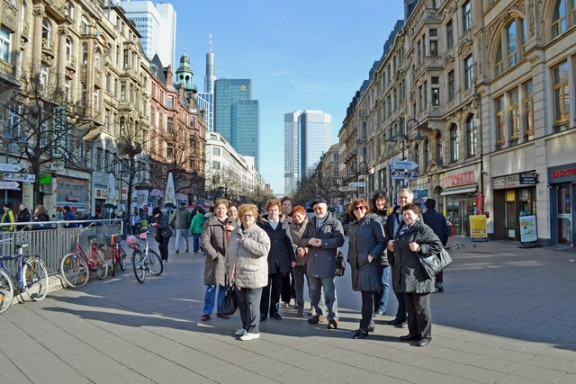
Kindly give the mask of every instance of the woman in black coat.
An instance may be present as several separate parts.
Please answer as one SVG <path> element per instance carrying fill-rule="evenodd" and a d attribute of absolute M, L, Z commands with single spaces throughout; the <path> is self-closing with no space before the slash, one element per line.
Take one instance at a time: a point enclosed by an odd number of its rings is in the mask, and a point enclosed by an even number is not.
<path fill-rule="evenodd" d="M 393 283 L 395 291 L 402 292 L 408 314 L 408 324 L 409 334 L 399 338 L 404 341 L 416 341 L 418 346 L 426 346 L 431 340 L 431 324 L 430 295 L 434 290 L 434 279 L 427 276 L 420 265 L 418 256 L 425 257 L 436 255 L 442 250 L 442 243 L 434 231 L 421 220 L 418 207 L 410 202 L 402 207 L 402 214 L 405 225 L 401 229 L 396 239 L 388 243 L 388 250 L 394 253 L 395 260 L 393 265 L 394 271 L 394 279 Z"/>
<path fill-rule="evenodd" d="M 167 215 L 163 214 L 159 207 L 155 207 L 153 210 L 152 215 L 155 219 L 155 223 L 156 231 L 155 237 L 157 238 L 160 255 L 163 261 L 166 262 L 168 261 L 168 246 L 172 232 Z"/>
<path fill-rule="evenodd" d="M 374 331 L 374 325 L 372 321 L 374 306 L 374 293 L 381 288 L 381 272 L 380 259 L 386 245 L 382 222 L 377 215 L 371 213 L 368 203 L 363 198 L 351 202 L 349 209 L 350 215 L 355 218 L 349 228 L 349 239 L 348 262 L 351 266 L 352 289 L 361 292 L 362 300 L 362 316 L 359 328 L 352 337 L 357 339 L 367 337 L 368 333 Z"/>

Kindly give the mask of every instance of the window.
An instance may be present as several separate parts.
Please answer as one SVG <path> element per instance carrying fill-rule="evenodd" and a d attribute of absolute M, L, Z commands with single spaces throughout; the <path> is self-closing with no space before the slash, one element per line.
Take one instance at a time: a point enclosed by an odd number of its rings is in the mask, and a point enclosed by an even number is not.
<path fill-rule="evenodd" d="M 474 77 L 474 68 L 473 57 L 474 56 L 470 55 L 465 59 L 464 63 L 464 67 L 465 79 L 464 85 L 466 90 L 471 89 L 473 85 Z"/>
<path fill-rule="evenodd" d="M 533 89 L 533 85 L 532 81 L 526 82 L 523 87 L 524 89 L 524 122 L 525 136 L 534 135 L 534 118 Z"/>
<path fill-rule="evenodd" d="M 448 99 L 449 101 L 453 101 L 455 97 L 455 79 L 454 72 L 453 70 L 448 73 Z"/>
<path fill-rule="evenodd" d="M 519 91 L 520 90 L 516 89 L 509 93 L 509 122 L 510 120 L 509 129 L 510 141 L 516 140 L 517 141 L 519 137 L 520 122 L 519 99 Z"/>
<path fill-rule="evenodd" d="M 563 125 L 569 122 L 570 104 L 569 82 L 568 69 L 568 63 L 565 62 L 553 69 L 553 92 L 554 114 L 554 125 Z"/>
<path fill-rule="evenodd" d="M 436 137 L 436 141 L 435 156 L 436 160 L 438 163 L 442 164 L 443 154 L 442 140 L 442 136 L 440 132 L 439 131 Z"/>
<path fill-rule="evenodd" d="M 94 58 L 94 64 L 95 68 L 100 69 L 101 55 L 99 48 L 98 50 L 96 50 Z"/>
<path fill-rule="evenodd" d="M 432 97 L 432 105 L 435 106 L 439 106 L 440 104 L 440 92 L 439 88 L 433 88 L 431 89 Z"/>
<path fill-rule="evenodd" d="M 83 43 L 82 46 L 82 64 L 87 64 L 88 60 L 88 45 L 87 43 Z"/>
<path fill-rule="evenodd" d="M 221 148 L 215 147 L 213 147 L 213 149 L 212 154 L 216 156 L 220 156 L 221 154 Z"/>
<path fill-rule="evenodd" d="M 167 98 L 167 107 L 169 108 L 173 108 L 173 96 L 171 95 L 170 94 Z"/>
<path fill-rule="evenodd" d="M 105 120 L 104 122 L 105 132 L 110 132 L 110 111 L 109 109 L 105 109 Z"/>
<path fill-rule="evenodd" d="M 89 31 L 89 26 L 88 19 L 84 16 L 82 16 L 81 21 L 81 31 L 82 35 L 88 35 Z"/>
<path fill-rule="evenodd" d="M 169 143 L 167 144 L 166 153 L 166 157 L 170 159 L 173 157 L 173 144 Z"/>
<path fill-rule="evenodd" d="M 119 128 L 120 130 L 119 134 L 121 138 L 122 137 L 126 136 L 126 121 L 124 117 L 121 117 L 120 120 L 120 124 Z"/>
<path fill-rule="evenodd" d="M 70 79 L 65 79 L 64 86 L 64 100 L 69 103 L 70 101 L 71 103 L 71 98 L 72 80 Z"/>
<path fill-rule="evenodd" d="M 450 129 L 450 158 L 451 162 L 455 162 L 458 161 L 459 157 L 458 134 L 458 127 L 454 124 L 453 124 Z"/>
<path fill-rule="evenodd" d="M 167 128 L 167 133 L 173 133 L 173 117 L 167 117 L 167 125 L 166 130 Z"/>
<path fill-rule="evenodd" d="M 65 5 L 66 11 L 67 16 L 71 19 L 74 19 L 74 7 L 71 3 L 70 1 L 66 1 Z"/>
<path fill-rule="evenodd" d="M 452 20 L 450 20 L 446 25 L 446 39 L 447 49 L 449 49 L 453 47 L 453 27 Z"/>
<path fill-rule="evenodd" d="M 430 39 L 430 56 L 438 56 L 438 45 L 437 30 L 435 29 L 430 29 L 429 33 Z"/>
<path fill-rule="evenodd" d="M 96 87 L 94 88 L 93 99 L 93 108 L 95 111 L 99 109 L 100 103 L 100 89 Z"/>
<path fill-rule="evenodd" d="M 463 32 L 465 32 L 471 29 L 472 25 L 471 8 L 471 1 L 467 1 L 463 4 L 462 8 L 463 24 Z"/>
<path fill-rule="evenodd" d="M 566 4 L 565 0 L 557 0 L 554 9 L 552 20 L 551 30 L 552 38 L 554 38 L 565 32 L 567 28 L 566 11 Z"/>
<path fill-rule="evenodd" d="M 196 120 L 195 116 L 190 116 L 190 125 L 191 127 L 195 127 L 195 124 Z"/>
<path fill-rule="evenodd" d="M 213 161 L 212 164 L 212 169 L 220 169 L 221 167 L 220 162 L 218 161 Z"/>
<path fill-rule="evenodd" d="M 527 40 L 527 23 L 521 18 L 515 18 L 506 25 L 501 35 L 497 50 L 494 70 L 496 76 L 500 75 L 503 71 L 516 65 L 522 58 L 525 44 Z"/>
<path fill-rule="evenodd" d="M 0 60 L 2 60 L 6 62 L 10 62 L 11 60 L 11 33 L 9 33 L 6 29 L 2 28 L 0 28 Z"/>
<path fill-rule="evenodd" d="M 477 128 L 476 121 L 474 115 L 470 115 L 466 121 L 467 145 L 467 153 L 468 157 L 472 157 L 476 155 L 477 151 Z"/>
<path fill-rule="evenodd" d="M 80 87 L 80 98 L 81 96 L 80 104 L 81 106 L 85 107 L 87 103 L 87 89 L 86 84 L 85 82 L 81 82 Z"/>
<path fill-rule="evenodd" d="M 423 148 L 424 152 L 423 157 L 423 164 L 424 168 L 428 163 L 430 158 L 429 148 L 430 144 L 428 140 L 426 138 L 425 141 L 423 143 Z"/>
<path fill-rule="evenodd" d="M 47 96 L 49 91 L 48 89 L 50 84 L 49 83 L 50 79 L 49 78 L 49 69 L 46 65 L 42 64 L 41 66 L 40 73 L 40 85 L 44 96 Z"/>
<path fill-rule="evenodd" d="M 504 97 L 499 97 L 501 98 L 496 99 L 495 103 L 496 119 L 495 123 L 496 135 L 496 144 L 502 144 L 505 139 L 504 126 L 505 128 L 504 117 Z"/>
<path fill-rule="evenodd" d="M 42 22 L 42 33 L 43 45 L 44 47 L 48 47 L 49 42 L 51 38 L 51 27 L 50 22 L 49 20 L 45 18 Z"/>

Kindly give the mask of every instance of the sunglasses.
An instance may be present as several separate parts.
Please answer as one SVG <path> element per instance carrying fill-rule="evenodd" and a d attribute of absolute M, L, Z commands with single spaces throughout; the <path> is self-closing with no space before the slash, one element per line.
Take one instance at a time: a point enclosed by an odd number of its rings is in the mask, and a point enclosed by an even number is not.
<path fill-rule="evenodd" d="M 362 205 L 358 205 L 354 207 L 354 210 L 365 210 L 366 208 L 366 207 Z"/>

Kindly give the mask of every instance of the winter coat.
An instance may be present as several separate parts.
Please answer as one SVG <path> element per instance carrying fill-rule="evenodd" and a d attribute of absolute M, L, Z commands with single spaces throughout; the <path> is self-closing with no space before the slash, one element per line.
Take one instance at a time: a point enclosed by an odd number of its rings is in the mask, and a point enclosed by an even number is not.
<path fill-rule="evenodd" d="M 168 238 L 172 236 L 172 231 L 170 227 L 168 218 L 165 214 L 161 212 L 156 219 L 157 226 L 156 227 L 156 232 L 161 234 L 162 238 Z"/>
<path fill-rule="evenodd" d="M 394 240 L 397 236 L 401 229 L 405 224 L 403 220 L 400 206 L 396 206 L 391 210 L 389 211 L 384 228 L 387 244 L 389 240 Z M 387 253 L 388 261 L 391 266 L 395 265 L 394 264 L 394 259 L 395 253 L 388 250 Z M 419 219 L 422 220 L 422 215 L 419 211 Z"/>
<path fill-rule="evenodd" d="M 201 213 L 196 213 L 192 219 L 189 229 L 189 233 L 196 234 L 201 234 L 203 229 L 204 219 L 204 215 Z"/>
<path fill-rule="evenodd" d="M 257 223 L 268 235 L 270 239 L 270 248 L 267 260 L 268 260 L 269 274 L 286 273 L 292 271 L 291 262 L 295 261 L 295 257 L 289 225 L 286 221 L 280 221 L 274 230 L 269 221 L 268 215 L 263 215 Z"/>
<path fill-rule="evenodd" d="M 50 217 L 45 213 L 41 213 L 33 217 L 33 221 L 36 222 L 45 222 L 50 221 Z M 34 224 L 31 229 L 37 230 L 46 229 L 50 229 L 50 225 L 48 224 Z"/>
<path fill-rule="evenodd" d="M 320 228 L 316 228 L 317 218 L 315 215 L 307 225 L 303 235 L 300 240 L 300 246 L 309 248 L 307 262 L 307 276 L 315 278 L 335 278 L 336 256 L 339 247 L 343 246 L 345 240 L 343 227 L 340 221 L 336 219 L 332 212 L 327 212 L 327 216 L 324 222 Z M 317 238 L 322 240 L 322 247 L 313 247 L 308 245 L 308 241 L 312 238 Z"/>
<path fill-rule="evenodd" d="M 207 220 L 201 233 L 201 245 L 205 255 L 204 285 L 218 285 L 223 286 L 226 284 L 225 275 L 225 257 L 227 246 L 227 239 L 230 233 L 226 231 L 226 225 L 228 217 L 222 223 L 215 214 Z"/>
<path fill-rule="evenodd" d="M 1 219 L 2 224 L 3 223 L 14 223 L 15 221 L 14 215 L 12 210 L 3 211 L 3 213 Z M 14 226 L 2 226 L 1 228 L 0 226 L 0 231 L 13 232 L 14 230 Z"/>
<path fill-rule="evenodd" d="M 190 225 L 191 221 L 191 214 L 189 210 L 184 206 L 180 205 L 173 215 L 170 221 L 170 225 L 177 229 L 188 229 Z"/>
<path fill-rule="evenodd" d="M 290 231 L 294 249 L 296 251 L 299 246 L 301 238 L 305 230 L 308 223 L 307 217 L 305 217 L 303 223 L 300 225 L 293 222 L 290 226 Z M 306 252 L 302 258 L 301 258 L 296 255 L 296 266 L 302 267 L 306 265 L 307 259 L 307 255 Z"/>
<path fill-rule="evenodd" d="M 381 255 L 386 246 L 383 226 L 381 221 L 377 215 L 369 213 L 359 221 L 353 221 L 349 228 L 349 244 L 347 260 L 351 267 L 352 288 L 356 291 L 377 291 L 381 289 L 380 262 Z M 370 254 L 375 259 L 371 262 L 367 259 Z"/>
<path fill-rule="evenodd" d="M 425 273 L 419 263 L 418 256 L 428 257 L 437 255 L 442 250 L 442 245 L 440 240 L 430 227 L 425 224 L 420 218 L 414 222 L 404 233 L 398 236 L 394 243 L 394 250 L 395 260 L 393 278 L 393 287 L 395 292 L 412 293 L 429 293 L 434 292 L 434 279 L 429 278 Z M 420 245 L 421 251 L 417 253 L 410 250 L 409 245 L 413 241 Z"/>
<path fill-rule="evenodd" d="M 266 232 L 256 224 L 244 230 L 241 226 L 235 228 L 230 234 L 230 238 L 226 252 L 226 271 L 229 277 L 233 279 L 235 286 L 242 288 L 248 288 L 252 289 L 265 287 L 268 283 L 269 279 L 267 258 L 270 248 L 270 239 Z"/>
<path fill-rule="evenodd" d="M 443 245 L 447 244 L 450 234 L 450 230 L 447 224 L 446 219 L 442 214 L 438 212 L 434 209 L 430 209 L 423 213 L 423 217 L 424 223 L 430 227 L 439 238 Z"/>
<path fill-rule="evenodd" d="M 30 212 L 26 207 L 24 210 L 20 210 L 18 213 L 16 220 L 18 222 L 30 222 L 32 221 Z M 17 230 L 28 230 L 28 226 L 22 225 L 18 225 L 20 226 L 16 226 Z"/>

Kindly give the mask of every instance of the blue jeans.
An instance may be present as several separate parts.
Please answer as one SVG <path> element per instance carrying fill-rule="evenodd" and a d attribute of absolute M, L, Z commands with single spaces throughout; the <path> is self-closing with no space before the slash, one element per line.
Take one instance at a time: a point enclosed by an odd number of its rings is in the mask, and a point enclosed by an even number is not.
<path fill-rule="evenodd" d="M 196 253 L 200 250 L 200 242 L 201 234 L 193 234 L 193 252 Z"/>
<path fill-rule="evenodd" d="M 180 250 L 180 242 L 182 237 L 184 238 L 186 246 L 186 251 L 190 250 L 189 249 L 188 234 L 188 230 L 186 229 L 176 229 L 176 239 L 175 246 L 176 250 Z"/>
<path fill-rule="evenodd" d="M 308 277 L 311 303 L 316 312 L 316 316 L 326 316 L 327 320 L 338 320 L 337 303 L 337 297 L 336 288 L 334 282 L 334 278 L 320 278 Z M 322 287 L 324 290 L 324 294 L 325 300 L 321 302 Z"/>
<path fill-rule="evenodd" d="M 218 290 L 217 309 L 217 313 L 221 313 L 221 308 L 222 302 L 225 296 L 226 288 L 222 286 L 214 285 L 206 285 L 206 290 L 204 304 L 203 314 L 210 315 L 212 313 L 216 296 L 216 290 Z"/>
<path fill-rule="evenodd" d="M 374 293 L 375 305 L 374 312 L 380 312 L 385 313 L 390 289 L 390 266 L 383 268 L 382 272 L 381 285 L 381 290 Z"/>

